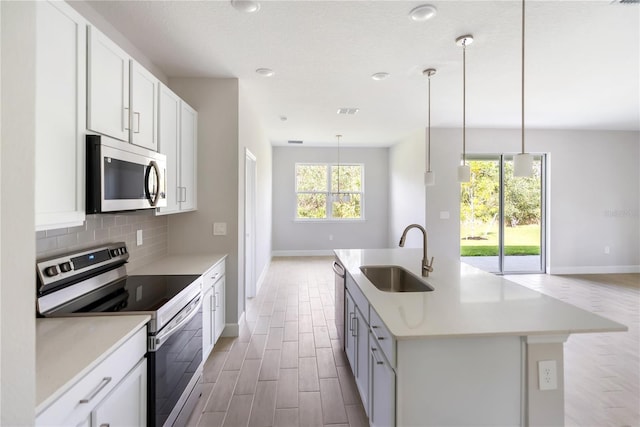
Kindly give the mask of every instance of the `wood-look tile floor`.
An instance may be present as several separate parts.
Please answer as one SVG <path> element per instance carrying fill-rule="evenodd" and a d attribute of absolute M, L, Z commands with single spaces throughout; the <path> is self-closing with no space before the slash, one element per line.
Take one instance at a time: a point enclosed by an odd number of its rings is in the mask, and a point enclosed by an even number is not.
<path fill-rule="evenodd" d="M 189 422 L 189 426 L 367 426 L 368 422 L 357 392 L 353 376 L 338 343 L 334 320 L 334 279 L 330 257 L 306 257 L 302 258 L 274 258 L 259 294 L 247 301 L 246 322 L 241 325 L 239 338 L 220 338 L 204 367 L 204 392 Z M 640 426 L 640 275 L 636 274 L 612 275 L 552 276 L 548 275 L 507 275 L 510 280 L 627 325 L 629 332 L 572 335 L 565 345 L 565 422 L 567 426 L 600 427 Z"/>
<path fill-rule="evenodd" d="M 190 426 L 217 427 L 253 426 L 257 427 L 278 426 L 368 426 L 368 420 L 357 392 L 355 382 L 339 343 L 334 321 L 334 277 L 330 257 L 307 257 L 303 258 L 274 258 L 258 295 L 247 301 L 245 320 L 237 338 L 220 338 L 204 367 L 204 392 L 189 421 Z"/>

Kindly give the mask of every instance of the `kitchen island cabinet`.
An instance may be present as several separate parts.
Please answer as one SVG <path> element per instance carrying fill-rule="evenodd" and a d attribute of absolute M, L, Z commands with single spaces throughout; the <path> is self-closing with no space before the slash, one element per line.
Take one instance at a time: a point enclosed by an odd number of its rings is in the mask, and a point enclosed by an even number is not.
<path fill-rule="evenodd" d="M 369 418 L 372 425 L 410 425 L 433 426 L 486 425 L 564 425 L 563 342 L 574 333 L 626 331 L 625 326 L 454 260 L 437 259 L 434 271 L 426 278 L 421 278 L 435 290 L 428 292 L 385 292 L 378 289 L 360 270 L 361 266 L 401 266 L 420 279 L 422 250 L 414 249 L 381 249 L 377 250 L 336 250 L 335 254 L 347 273 L 345 294 L 349 294 L 349 284 L 355 285 L 366 301 L 357 304 L 361 311 L 368 311 L 369 326 Z M 538 361 L 556 360 L 556 389 L 541 390 L 538 380 Z M 349 316 L 345 311 L 345 335 L 348 331 Z"/>

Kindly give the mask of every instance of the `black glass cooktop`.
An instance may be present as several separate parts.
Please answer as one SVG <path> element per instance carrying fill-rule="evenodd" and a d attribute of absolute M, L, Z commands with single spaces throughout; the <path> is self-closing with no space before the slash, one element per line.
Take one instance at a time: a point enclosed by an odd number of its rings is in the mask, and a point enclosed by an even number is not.
<path fill-rule="evenodd" d="M 103 290 L 83 297 L 81 302 L 76 302 L 73 312 L 77 313 L 100 312 L 130 312 L 155 311 L 199 278 L 199 275 L 151 275 L 149 276 L 129 276 L 109 286 L 107 290 Z"/>

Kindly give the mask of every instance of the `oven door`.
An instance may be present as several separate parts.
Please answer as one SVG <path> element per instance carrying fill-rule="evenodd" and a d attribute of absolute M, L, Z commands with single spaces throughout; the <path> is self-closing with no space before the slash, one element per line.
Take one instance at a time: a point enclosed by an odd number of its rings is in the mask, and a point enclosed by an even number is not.
<path fill-rule="evenodd" d="M 156 335 L 149 338 L 148 367 L 148 425 L 154 427 L 177 425 L 176 419 L 181 419 L 191 411 L 200 393 L 200 387 L 202 367 L 202 296 L 198 295 L 160 331 Z"/>
<path fill-rule="evenodd" d="M 166 157 L 161 154 L 133 147 L 119 141 L 113 141 L 102 136 L 87 135 L 87 213 L 96 213 L 154 208 L 166 206 Z"/>

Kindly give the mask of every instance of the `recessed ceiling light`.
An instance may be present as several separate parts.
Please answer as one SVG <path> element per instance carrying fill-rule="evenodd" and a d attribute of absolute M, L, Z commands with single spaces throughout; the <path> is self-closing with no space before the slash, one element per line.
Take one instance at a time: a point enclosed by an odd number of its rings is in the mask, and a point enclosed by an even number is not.
<path fill-rule="evenodd" d="M 275 74 L 273 70 L 268 68 L 259 68 L 254 71 L 259 75 L 260 75 L 264 77 L 270 77 L 274 75 Z"/>
<path fill-rule="evenodd" d="M 258 1 L 248 0 L 231 0 L 231 5 L 237 10 L 246 13 L 254 13 L 259 10 L 261 6 Z"/>
<path fill-rule="evenodd" d="M 421 5 L 416 7 L 409 12 L 409 17 L 414 21 L 420 22 L 428 20 L 437 14 L 437 10 L 434 6 L 427 4 Z"/>
<path fill-rule="evenodd" d="M 287 117 L 287 116 L 282 115 L 281 117 L 280 115 L 280 120 L 284 122 L 285 120 L 286 122 L 288 118 Z"/>
<path fill-rule="evenodd" d="M 288 144 L 303 144 L 303 140 L 288 140 Z"/>
<path fill-rule="evenodd" d="M 358 108 L 350 107 L 342 107 L 337 110 L 337 114 L 342 115 L 355 115 L 359 110 Z"/>
<path fill-rule="evenodd" d="M 379 72 L 375 73 L 370 77 L 374 80 L 379 81 L 387 79 L 389 76 L 390 78 L 390 74 L 386 72 Z"/>

